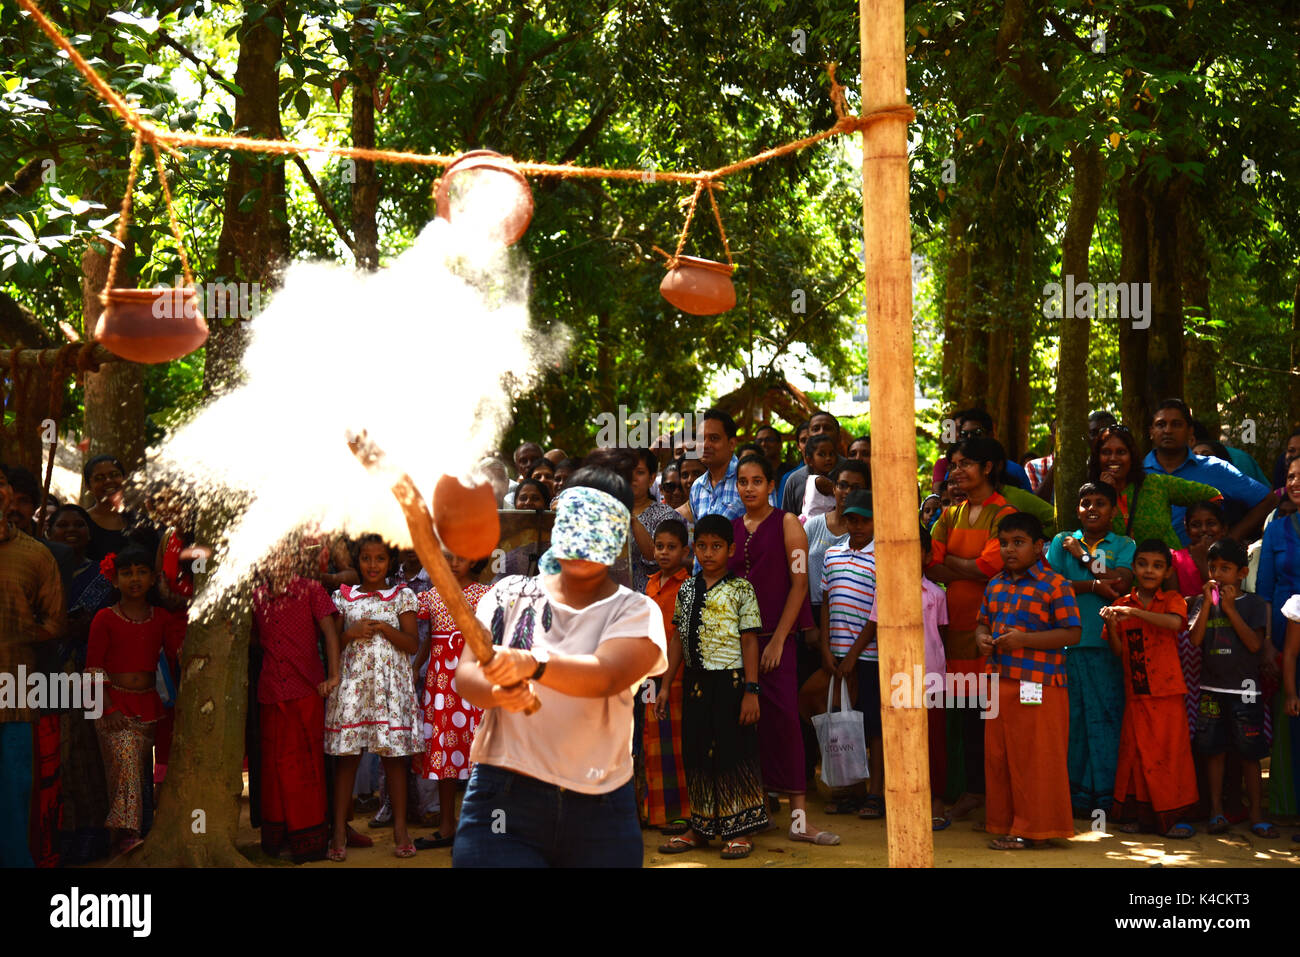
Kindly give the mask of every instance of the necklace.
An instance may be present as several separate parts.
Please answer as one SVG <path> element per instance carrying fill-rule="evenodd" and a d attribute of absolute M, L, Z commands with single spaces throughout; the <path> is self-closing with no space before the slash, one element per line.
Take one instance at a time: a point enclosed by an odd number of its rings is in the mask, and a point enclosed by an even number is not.
<path fill-rule="evenodd" d="M 112 605 L 114 613 L 124 620 L 131 623 L 146 623 L 152 620 L 154 608 L 151 606 L 147 617 L 143 619 L 138 619 L 132 618 L 127 615 L 121 610 L 120 603 Z"/>

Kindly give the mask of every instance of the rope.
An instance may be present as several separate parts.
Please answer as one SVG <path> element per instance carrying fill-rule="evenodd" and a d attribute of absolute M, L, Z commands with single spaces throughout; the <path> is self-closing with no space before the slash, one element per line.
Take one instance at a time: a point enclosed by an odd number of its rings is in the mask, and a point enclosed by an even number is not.
<path fill-rule="evenodd" d="M 123 197 L 115 235 L 117 241 L 112 250 L 105 286 L 101 294 L 101 301 L 114 288 L 121 254 L 125 246 L 127 225 L 129 219 L 134 189 L 142 156 L 144 133 L 137 128 L 134 140 L 126 189 Z"/>
<path fill-rule="evenodd" d="M 166 171 L 162 159 L 162 155 L 156 142 L 152 146 L 156 165 L 172 232 L 178 244 L 178 251 L 181 262 L 185 285 L 193 288 L 194 283 L 183 241 L 178 219 L 174 209 Z"/>
<path fill-rule="evenodd" d="M 213 136 L 169 131 L 145 119 L 118 95 L 39 9 L 35 0 L 17 0 L 58 48 L 63 49 L 94 91 L 134 129 L 137 137 L 180 158 L 172 146 L 265 153 L 281 155 L 313 153 L 370 161 L 448 167 L 457 157 L 449 156 L 233 136 Z M 703 185 L 782 156 L 806 148 L 832 136 L 857 133 L 884 118 L 915 120 L 915 111 L 906 104 L 883 107 L 861 116 L 848 115 L 843 86 L 835 78 L 836 63 L 826 65 L 831 85 L 831 98 L 838 121 L 830 128 L 819 133 L 790 142 L 717 169 L 692 172 L 654 171 L 655 181 Z M 630 180 L 644 180 L 646 170 L 575 166 L 522 161 L 514 164 L 525 175 Z"/>

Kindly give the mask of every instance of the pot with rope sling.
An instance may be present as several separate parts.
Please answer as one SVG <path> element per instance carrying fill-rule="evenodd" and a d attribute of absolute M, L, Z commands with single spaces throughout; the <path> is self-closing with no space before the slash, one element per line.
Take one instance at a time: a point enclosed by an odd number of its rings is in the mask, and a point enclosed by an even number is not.
<path fill-rule="evenodd" d="M 731 278 L 734 268 L 713 191 L 713 182 L 702 179 L 698 184 L 689 204 L 686 220 L 675 254 L 670 257 L 656 246 L 656 251 L 667 258 L 668 272 L 660 283 L 660 291 L 664 298 L 683 312 L 704 316 L 720 314 L 733 308 L 736 301 L 735 290 Z M 701 192 L 706 187 L 727 258 L 727 263 L 681 254 L 693 214 Z"/>

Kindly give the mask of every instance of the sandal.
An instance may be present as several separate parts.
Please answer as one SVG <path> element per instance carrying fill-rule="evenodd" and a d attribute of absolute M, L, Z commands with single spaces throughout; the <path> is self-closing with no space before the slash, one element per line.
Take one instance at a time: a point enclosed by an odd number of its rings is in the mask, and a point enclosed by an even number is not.
<path fill-rule="evenodd" d="M 990 849 L 1016 851 L 1039 849 L 1048 846 L 1047 840 L 1036 841 L 1020 837 L 1004 836 L 991 841 L 989 845 Z"/>
<path fill-rule="evenodd" d="M 941 831 L 946 829 L 951 826 L 952 820 L 946 815 L 941 816 L 932 816 L 932 831 Z"/>
<path fill-rule="evenodd" d="M 788 832 L 790 840 L 809 843 L 820 846 L 838 846 L 841 840 L 839 836 L 826 830 L 821 830 L 815 836 L 807 833 L 797 833 L 793 828 Z"/>
<path fill-rule="evenodd" d="M 862 803 L 861 799 L 854 797 L 845 797 L 847 798 L 834 799 L 825 805 L 824 812 L 829 815 L 853 814 L 858 812 L 862 807 Z"/>
<path fill-rule="evenodd" d="M 418 850 L 423 850 L 438 849 L 452 846 L 454 843 L 454 836 L 448 837 L 443 837 L 439 831 L 435 831 L 431 837 L 422 837 L 414 839 L 413 846 Z"/>
<path fill-rule="evenodd" d="M 1265 839 L 1273 839 L 1277 838 L 1281 835 L 1276 828 L 1269 822 L 1266 821 L 1254 822 L 1250 827 L 1251 832 L 1257 837 Z"/>
<path fill-rule="evenodd" d="M 337 847 L 330 846 L 327 851 L 327 860 L 334 862 L 342 862 L 346 860 L 346 847 Z"/>
<path fill-rule="evenodd" d="M 1222 814 L 1212 816 L 1207 829 L 1208 834 L 1216 835 L 1225 833 L 1229 830 L 1230 826 L 1228 819 Z"/>
<path fill-rule="evenodd" d="M 665 836 L 676 836 L 684 834 L 690 829 L 690 825 L 688 821 L 680 819 L 668 824 L 660 828 L 660 833 Z"/>
<path fill-rule="evenodd" d="M 659 852 L 665 854 L 675 854 L 684 853 L 696 849 L 707 847 L 708 841 L 693 841 L 689 840 L 683 836 L 672 836 L 669 841 L 658 848 Z"/>
<path fill-rule="evenodd" d="M 407 859 L 416 856 L 417 850 L 414 844 L 409 842 L 405 844 L 396 846 L 394 850 L 394 856 L 401 859 Z"/>
<path fill-rule="evenodd" d="M 867 795 L 863 802 L 862 808 L 858 813 L 859 819 L 879 819 L 885 817 L 885 804 L 883 798 L 877 795 Z"/>
<path fill-rule="evenodd" d="M 1135 822 L 1127 822 L 1116 825 L 1116 830 L 1121 833 L 1132 834 L 1140 833 L 1140 824 Z"/>
<path fill-rule="evenodd" d="M 1179 822 L 1162 836 L 1171 839 L 1186 839 L 1195 835 L 1196 831 L 1191 825 L 1184 822 Z"/>
<path fill-rule="evenodd" d="M 726 841 L 720 857 L 725 860 L 736 860 L 746 858 L 753 852 L 753 842 L 747 838 L 737 838 Z"/>

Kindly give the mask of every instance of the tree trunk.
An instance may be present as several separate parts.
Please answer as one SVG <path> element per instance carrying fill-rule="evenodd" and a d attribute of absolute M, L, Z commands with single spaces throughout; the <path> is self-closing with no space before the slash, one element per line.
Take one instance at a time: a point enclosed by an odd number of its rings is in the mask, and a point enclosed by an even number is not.
<path fill-rule="evenodd" d="M 110 454 L 119 458 L 127 474 L 144 465 L 146 443 L 143 366 L 124 360 L 105 364 L 99 372 L 86 374 L 84 396 L 84 428 L 89 440 L 88 458 L 100 454 Z M 99 296 L 107 279 L 109 256 L 107 251 L 99 252 L 94 244 L 89 244 L 82 256 L 83 324 L 87 339 L 92 338 L 102 309 Z M 134 281 L 123 273 L 130 254 L 123 252 L 117 285 L 130 286 Z"/>
<path fill-rule="evenodd" d="M 965 326 L 968 317 L 970 253 L 966 231 L 967 221 L 964 211 L 959 210 L 951 216 L 948 226 L 948 260 L 945 281 L 944 316 L 943 320 L 944 340 L 942 363 L 943 401 L 948 409 L 954 408 L 960 397 L 963 358 L 965 353 Z"/>
<path fill-rule="evenodd" d="M 1086 478 L 1089 450 L 1086 437 L 1089 402 L 1087 368 L 1091 320 L 1086 316 L 1070 315 L 1070 310 L 1063 310 L 1059 325 L 1058 387 L 1054 476 L 1057 528 L 1072 528 L 1076 519 L 1077 490 Z M 1075 286 L 1089 281 L 1089 250 L 1100 203 L 1102 174 L 1100 151 L 1094 146 L 1073 142 L 1070 153 L 1075 175 L 1062 250 L 1062 286 L 1066 276 L 1073 276 Z"/>
<path fill-rule="evenodd" d="M 358 268 L 372 270 L 378 268 L 378 244 L 377 211 L 379 187 L 375 161 L 357 159 L 355 163 L 355 175 L 352 185 L 352 231 Z M 353 147 L 371 149 L 375 148 L 375 72 L 356 51 L 360 48 L 357 39 L 370 29 L 359 21 L 373 21 L 375 9 L 372 4 L 360 8 L 354 17 L 352 31 L 354 55 L 350 67 L 353 75 L 351 132 Z"/>
<path fill-rule="evenodd" d="M 1148 403 L 1146 386 L 1150 329 L 1133 329 L 1132 320 L 1116 319 L 1118 339 L 1122 396 L 1121 420 L 1138 438 L 1139 449 L 1143 446 L 1153 407 Z M 1135 181 L 1135 174 L 1125 173 L 1117 191 L 1117 212 L 1121 246 L 1120 283 L 1148 282 L 1149 266 L 1147 212 L 1141 193 Z"/>
<path fill-rule="evenodd" d="M 1185 203 L 1178 219 L 1179 270 L 1190 335 L 1185 338 L 1185 392 L 1183 397 L 1198 420 L 1217 438 L 1221 430 L 1216 371 L 1219 351 L 1212 337 L 1201 324 L 1210 319 L 1210 266 L 1199 219 L 1189 203 Z"/>
<path fill-rule="evenodd" d="M 1174 181 L 1160 183 L 1148 182 L 1146 197 L 1148 212 L 1148 241 L 1151 289 L 1151 319 L 1148 375 L 1146 380 L 1148 405 L 1153 409 L 1163 398 L 1183 396 L 1183 335 L 1182 294 L 1178 266 L 1178 212 L 1181 205 L 1181 190 Z"/>
<path fill-rule="evenodd" d="M 285 160 L 261 154 L 232 153 L 223 204 L 223 224 L 216 252 L 216 281 L 259 284 L 259 299 L 278 283 L 278 273 L 288 255 L 289 237 L 285 191 Z M 244 93 L 235 99 L 234 125 L 248 137 L 283 138 L 279 109 L 279 83 L 277 65 L 282 51 L 285 9 L 283 2 L 277 2 L 255 23 L 241 27 L 239 54 L 234 81 Z M 211 333 L 206 347 L 204 389 L 209 393 L 237 381 L 240 363 L 249 335 L 244 319 L 210 319 Z"/>
<path fill-rule="evenodd" d="M 1293 294 L 1293 308 L 1291 338 L 1291 370 L 1300 370 L 1300 281 L 1298 281 Z M 1289 375 L 1289 428 L 1300 426 L 1300 376 Z"/>
<path fill-rule="evenodd" d="M 166 867 L 185 866 L 251 866 L 236 847 L 245 745 L 245 722 L 248 682 L 249 608 L 232 597 L 217 603 L 203 621 L 190 620 L 183 649 L 172 753 L 152 827 L 144 846 L 126 860 L 132 866 Z M 202 515 L 197 537 L 202 542 L 216 542 L 230 517 L 210 509 Z M 196 576 L 196 590 L 205 586 L 210 574 Z"/>

